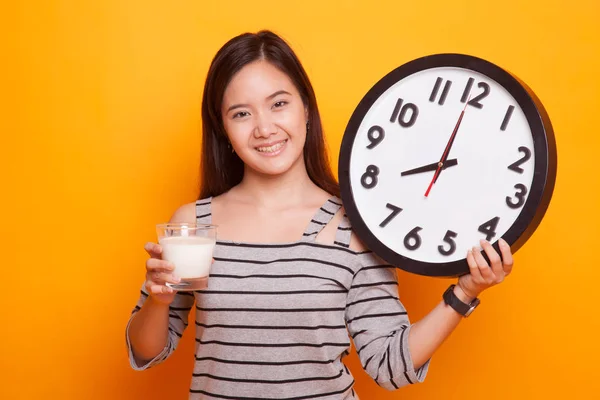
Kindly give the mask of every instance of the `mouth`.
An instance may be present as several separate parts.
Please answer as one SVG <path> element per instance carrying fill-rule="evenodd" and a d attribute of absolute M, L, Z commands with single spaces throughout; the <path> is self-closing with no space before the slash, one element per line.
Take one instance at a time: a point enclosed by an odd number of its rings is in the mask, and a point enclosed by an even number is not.
<path fill-rule="evenodd" d="M 288 140 L 289 139 L 286 139 L 279 142 L 266 146 L 257 147 L 255 148 L 261 155 L 270 156 L 274 156 L 280 153 L 284 148 Z"/>

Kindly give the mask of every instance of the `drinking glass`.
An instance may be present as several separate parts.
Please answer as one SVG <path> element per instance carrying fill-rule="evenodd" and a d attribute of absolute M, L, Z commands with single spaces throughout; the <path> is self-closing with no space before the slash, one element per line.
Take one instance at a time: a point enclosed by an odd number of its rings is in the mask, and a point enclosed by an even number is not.
<path fill-rule="evenodd" d="M 175 264 L 173 273 L 181 279 L 179 283 L 166 283 L 166 285 L 178 291 L 191 291 L 207 288 L 208 280 L 212 263 L 213 253 L 217 237 L 217 225 L 189 223 L 163 223 L 156 226 L 159 245 L 162 247 L 162 259 Z"/>

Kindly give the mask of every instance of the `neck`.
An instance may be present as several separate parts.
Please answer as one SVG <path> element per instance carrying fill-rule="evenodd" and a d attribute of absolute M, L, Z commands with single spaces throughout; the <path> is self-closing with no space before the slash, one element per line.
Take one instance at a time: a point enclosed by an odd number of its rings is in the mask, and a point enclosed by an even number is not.
<path fill-rule="evenodd" d="M 242 195 L 246 200 L 260 207 L 275 208 L 285 208 L 296 205 L 302 204 L 305 199 L 309 198 L 308 194 L 316 190 L 321 191 L 311 180 L 307 172 L 304 160 L 300 159 L 292 168 L 283 174 L 275 176 L 262 174 L 245 167 L 244 176 L 241 182 L 237 187 L 238 193 Z"/>

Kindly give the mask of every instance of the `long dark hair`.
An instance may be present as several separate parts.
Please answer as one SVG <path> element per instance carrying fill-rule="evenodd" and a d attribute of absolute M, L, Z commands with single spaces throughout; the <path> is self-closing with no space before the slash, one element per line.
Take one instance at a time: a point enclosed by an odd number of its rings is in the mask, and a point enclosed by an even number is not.
<path fill-rule="evenodd" d="M 245 165 L 236 153 L 232 153 L 222 121 L 221 108 L 225 90 L 234 75 L 246 65 L 258 60 L 266 60 L 289 76 L 299 92 L 303 102 L 308 110 L 309 127 L 303 152 L 306 168 L 310 179 L 318 186 L 332 195 L 340 196 L 339 186 L 331 170 L 324 138 L 321 120 L 313 88 L 305 71 L 298 58 L 288 44 L 281 37 L 270 31 L 264 30 L 257 33 L 244 33 L 228 41 L 216 54 L 209 69 L 205 84 L 202 102 L 202 145 L 199 199 L 222 194 L 241 182 Z"/>

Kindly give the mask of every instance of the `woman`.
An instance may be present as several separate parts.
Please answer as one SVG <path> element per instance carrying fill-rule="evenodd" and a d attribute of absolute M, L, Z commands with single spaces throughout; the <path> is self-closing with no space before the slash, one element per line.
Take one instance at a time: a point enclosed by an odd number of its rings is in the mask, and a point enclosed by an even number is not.
<path fill-rule="evenodd" d="M 187 324 L 189 311 L 196 305 L 196 359 L 189 398 L 303 398 L 356 399 L 352 376 L 341 360 L 349 353 L 351 336 L 365 370 L 381 386 L 391 390 L 424 380 L 431 356 L 463 317 L 442 300 L 425 318 L 411 325 L 397 293 L 396 271 L 363 246 L 352 232 L 339 198 L 339 188 L 329 167 L 315 94 L 303 68 L 293 51 L 282 39 L 267 30 L 255 34 L 243 34 L 227 42 L 215 56 L 207 76 L 203 97 L 202 188 L 198 201 L 180 207 L 170 221 L 212 223 L 220 227 L 208 288 L 192 293 L 176 293 L 164 283 L 179 281 L 171 272 L 173 266 L 161 259 L 161 246 L 150 242 L 145 247 L 150 256 L 143 290 L 126 331 L 132 368 L 140 371 L 163 361 L 174 351 Z M 452 291 L 463 303 L 470 304 L 482 291 L 502 281 L 512 270 L 512 257 L 509 246 L 501 240 L 502 259 L 487 241 L 481 243 L 492 264 L 490 269 L 479 249 L 473 248 L 467 255 L 471 273 L 461 276 Z"/>

